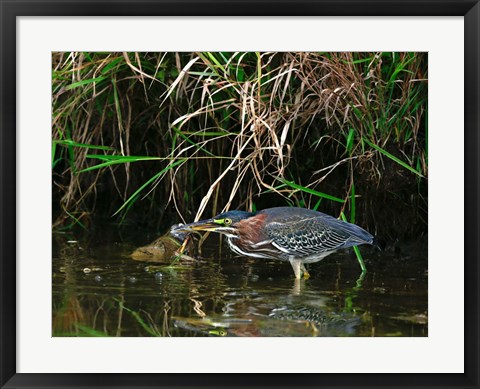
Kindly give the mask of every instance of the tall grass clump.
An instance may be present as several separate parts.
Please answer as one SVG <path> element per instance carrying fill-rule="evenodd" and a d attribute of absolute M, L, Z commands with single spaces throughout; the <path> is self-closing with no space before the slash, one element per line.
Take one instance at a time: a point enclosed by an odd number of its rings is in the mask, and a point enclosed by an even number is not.
<path fill-rule="evenodd" d="M 359 220 L 373 231 L 380 224 L 386 237 L 411 232 L 425 231 L 427 195 L 427 53 L 421 53 L 206 52 L 190 53 L 71 53 L 53 53 L 52 104 L 52 152 L 54 224 L 57 229 L 77 225 L 86 227 L 98 218 L 116 216 L 114 220 L 157 228 L 167 220 L 190 220 L 231 208 L 253 209 L 285 204 L 310 207 L 338 215 L 343 211 L 352 222 Z"/>

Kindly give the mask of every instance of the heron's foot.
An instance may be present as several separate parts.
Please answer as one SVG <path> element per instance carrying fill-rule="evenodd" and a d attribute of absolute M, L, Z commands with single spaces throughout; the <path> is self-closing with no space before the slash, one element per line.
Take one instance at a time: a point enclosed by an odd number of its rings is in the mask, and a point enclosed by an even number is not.
<path fill-rule="evenodd" d="M 290 261 L 292 267 L 295 274 L 295 278 L 297 279 L 301 279 L 303 275 L 304 280 L 310 278 L 310 275 L 306 269 L 302 261 L 298 259 L 292 259 L 288 260 Z"/>
<path fill-rule="evenodd" d="M 309 279 L 310 278 L 310 274 L 309 273 L 305 267 L 303 263 L 301 263 L 301 267 L 300 267 L 303 274 L 303 278 L 305 279 Z"/>

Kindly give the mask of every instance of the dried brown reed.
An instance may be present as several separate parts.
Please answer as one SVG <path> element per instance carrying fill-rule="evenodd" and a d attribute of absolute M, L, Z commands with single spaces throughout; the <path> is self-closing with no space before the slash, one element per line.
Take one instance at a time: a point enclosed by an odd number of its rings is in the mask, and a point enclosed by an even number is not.
<path fill-rule="evenodd" d="M 422 53 L 201 53 L 53 53 L 53 156 L 54 192 L 59 208 L 56 214 L 56 225 L 64 225 L 68 219 L 81 223 L 94 211 L 100 186 L 107 186 L 109 202 L 126 213 L 133 205 L 144 218 L 163 214 L 153 209 L 172 204 L 178 213 L 188 219 L 197 219 L 207 212 L 215 213 L 232 207 L 255 209 L 259 196 L 274 194 L 288 203 L 316 207 L 321 199 L 338 201 L 355 216 L 355 201 L 362 201 L 362 186 L 367 180 L 378 187 L 388 175 L 386 168 L 398 170 L 414 184 L 427 176 L 426 120 L 427 100 L 427 56 Z M 150 201 L 137 202 L 141 197 Z"/>

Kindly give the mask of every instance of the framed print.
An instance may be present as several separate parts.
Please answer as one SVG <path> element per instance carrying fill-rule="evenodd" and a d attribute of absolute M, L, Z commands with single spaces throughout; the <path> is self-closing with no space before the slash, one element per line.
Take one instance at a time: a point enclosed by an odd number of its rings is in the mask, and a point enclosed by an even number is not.
<path fill-rule="evenodd" d="M 250 2 L 238 3 L 227 1 L 206 2 L 102 3 L 74 2 L 2 2 L 1 257 L 1 383 L 2 387 L 270 387 L 366 387 L 371 386 L 478 387 L 478 96 L 479 2 Z"/>

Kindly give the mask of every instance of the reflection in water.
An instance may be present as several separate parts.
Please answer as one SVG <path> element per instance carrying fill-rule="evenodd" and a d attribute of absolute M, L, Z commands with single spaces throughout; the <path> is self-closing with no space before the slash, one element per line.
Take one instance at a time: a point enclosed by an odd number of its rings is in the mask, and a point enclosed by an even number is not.
<path fill-rule="evenodd" d="M 281 296 L 277 300 L 271 296 L 264 299 L 259 297 L 252 302 L 245 303 L 241 297 L 238 301 L 229 302 L 223 314 L 212 317 L 193 318 L 173 317 L 175 327 L 211 336 L 349 336 L 354 335 L 354 327 L 360 323 L 361 318 L 354 314 L 344 313 L 338 314 L 332 311 L 325 306 L 297 306 L 290 303 L 286 296 Z"/>
<path fill-rule="evenodd" d="M 100 234 L 74 238 L 55 234 L 53 249 L 53 336 L 324 336 L 428 336 L 427 295 L 427 260 L 426 247 L 407 250 L 409 256 L 363 249 L 368 271 L 362 281 L 356 257 L 347 253 L 335 254 L 310 268 L 312 277 L 307 280 L 294 280 L 288 263 L 231 256 L 230 251 L 213 240 L 203 247 L 202 257 L 193 261 L 187 257 L 170 262 L 155 263 L 135 261 L 128 257 L 138 243 L 132 235 L 126 243 L 112 231 L 104 231 Z"/>

